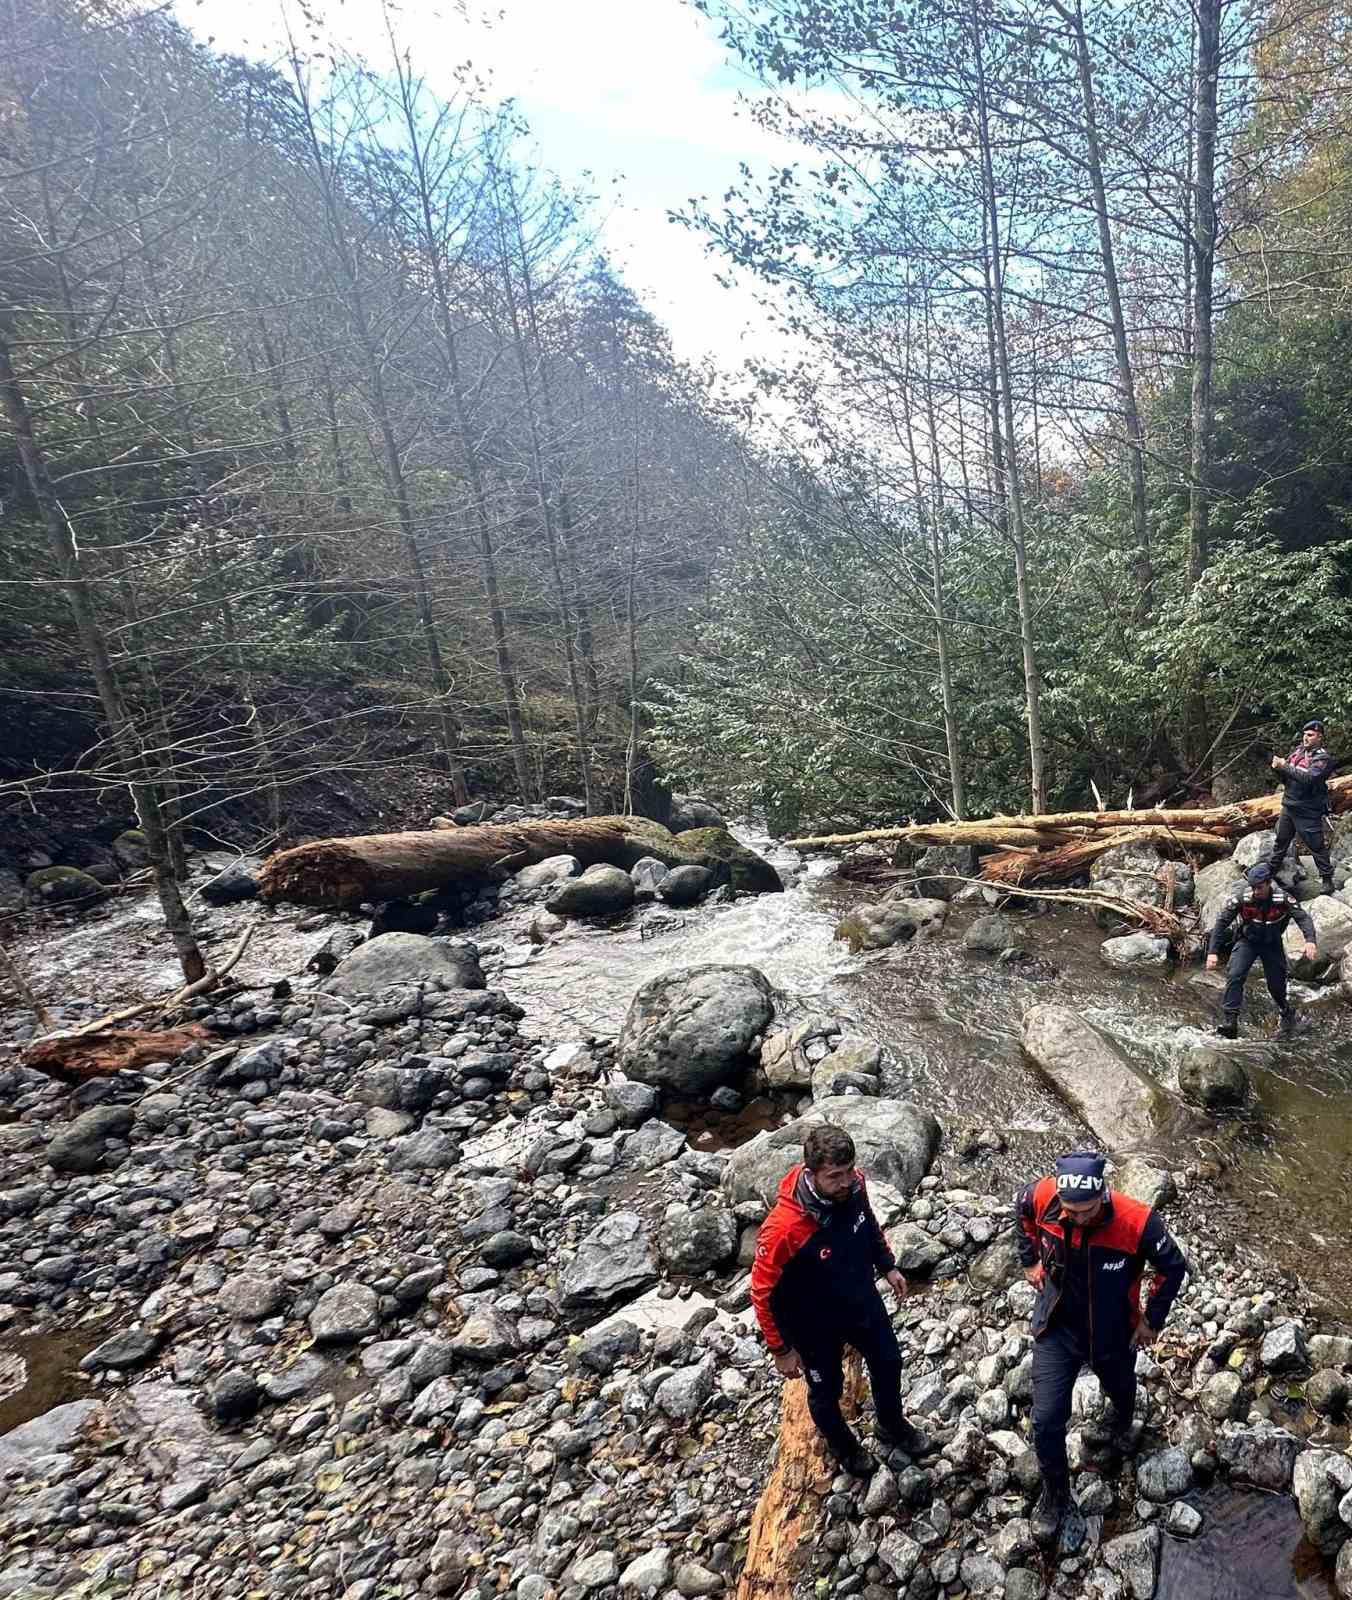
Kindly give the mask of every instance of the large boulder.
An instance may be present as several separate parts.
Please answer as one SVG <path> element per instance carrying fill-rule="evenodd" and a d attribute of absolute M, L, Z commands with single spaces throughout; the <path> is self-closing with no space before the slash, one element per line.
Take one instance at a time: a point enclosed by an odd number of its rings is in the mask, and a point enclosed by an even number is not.
<path fill-rule="evenodd" d="M 969 951 L 988 954 L 999 954 L 1004 950 L 1016 946 L 1018 942 L 1018 931 L 1011 917 L 1003 913 L 991 912 L 977 917 L 968 928 L 963 937 L 964 948 Z"/>
<path fill-rule="evenodd" d="M 871 1179 L 889 1184 L 903 1194 L 911 1194 L 927 1171 L 937 1150 L 941 1131 L 935 1116 L 907 1101 L 848 1095 L 820 1099 L 801 1117 L 777 1129 L 765 1131 L 733 1152 L 724 1170 L 723 1186 L 733 1206 L 756 1198 L 769 1207 L 774 1202 L 780 1181 L 791 1166 L 802 1160 L 802 1143 L 810 1127 L 827 1122 L 845 1129 L 855 1141 L 858 1165 Z"/>
<path fill-rule="evenodd" d="M 210 905 L 219 907 L 257 898 L 258 882 L 244 867 L 233 865 L 218 873 L 203 884 L 199 892 L 202 899 Z"/>
<path fill-rule="evenodd" d="M 915 863 L 916 878 L 915 887 L 921 897 L 949 901 L 963 885 L 957 880 L 975 878 L 978 868 L 977 853 L 973 847 L 957 845 L 938 845 L 927 848 L 920 854 Z"/>
<path fill-rule="evenodd" d="M 669 824 L 673 834 L 711 828 L 726 829 L 726 821 L 722 813 L 703 796 L 692 794 L 673 794 Z"/>
<path fill-rule="evenodd" d="M 1134 841 L 1112 847 L 1094 861 L 1090 868 L 1090 881 L 1092 886 L 1104 893 L 1153 906 L 1163 906 L 1166 898 L 1166 889 L 1160 874 L 1163 858 L 1157 849 L 1149 843 Z"/>
<path fill-rule="evenodd" d="M 704 826 L 679 832 L 675 835 L 677 844 L 696 856 L 701 863 L 710 867 L 721 866 L 727 871 L 732 888 L 739 893 L 757 894 L 783 892 L 783 883 L 773 866 L 734 837 L 726 828 L 719 826 Z"/>
<path fill-rule="evenodd" d="M 133 1126 L 134 1112 L 132 1107 L 120 1105 L 99 1105 L 84 1111 L 65 1127 L 59 1130 L 44 1151 L 45 1160 L 57 1171 L 80 1174 L 92 1174 L 104 1163 L 107 1141 L 125 1139 Z"/>
<path fill-rule="evenodd" d="M 1293 1468 L 1292 1489 L 1308 1539 L 1323 1555 L 1334 1555 L 1349 1536 L 1349 1530 L 1339 1514 L 1340 1503 L 1352 1490 L 1352 1460 L 1339 1451 L 1309 1447 L 1297 1456 Z"/>
<path fill-rule="evenodd" d="M 853 950 L 884 949 L 917 937 L 933 936 L 942 930 L 948 911 L 947 902 L 937 898 L 911 898 L 862 903 L 839 922 L 835 930 L 835 937 L 847 941 Z"/>
<path fill-rule="evenodd" d="M 814 1071 L 831 1053 L 841 1036 L 841 1022 L 834 1017 L 813 1013 L 792 1027 L 778 1030 L 765 1038 L 760 1051 L 760 1063 L 770 1087 L 776 1089 L 806 1089 L 811 1085 Z"/>
<path fill-rule="evenodd" d="M 580 917 L 614 915 L 629 910 L 635 902 L 635 884 L 629 873 L 617 866 L 600 865 L 592 867 L 580 876 L 563 883 L 546 898 L 545 907 L 553 915 L 563 917 Z"/>
<path fill-rule="evenodd" d="M 323 987 L 329 993 L 350 997 L 366 997 L 392 985 L 415 985 L 437 981 L 450 988 L 481 989 L 487 987 L 474 947 L 461 943 L 450 943 L 415 934 L 392 931 L 368 940 L 345 957 Z"/>
<path fill-rule="evenodd" d="M 656 1280 L 657 1270 L 641 1215 L 622 1211 L 607 1216 L 581 1243 L 575 1255 L 559 1273 L 559 1304 L 564 1312 L 602 1310 L 615 1301 L 631 1298 Z"/>
<path fill-rule="evenodd" d="M 1313 978 L 1331 964 L 1337 964 L 1352 944 L 1352 907 L 1334 896 L 1320 895 L 1306 903 L 1305 908 L 1315 925 L 1318 953 L 1315 961 L 1306 961 L 1303 955 L 1304 936 L 1293 921 L 1288 924 L 1283 940 L 1291 974 L 1298 979 Z"/>
<path fill-rule="evenodd" d="M 65 906 L 82 909 L 92 906 L 102 899 L 107 892 L 104 886 L 93 876 L 73 866 L 51 866 L 30 873 L 25 881 L 25 897 L 31 906 Z"/>
<path fill-rule="evenodd" d="M 709 1206 L 694 1211 L 684 1204 L 674 1204 L 664 1215 L 659 1229 L 658 1246 L 661 1259 L 669 1271 L 685 1274 L 699 1274 L 728 1262 L 737 1250 L 738 1228 L 736 1219 L 730 1211 L 721 1206 Z"/>
<path fill-rule="evenodd" d="M 526 865 L 515 874 L 513 882 L 517 889 L 527 892 L 533 892 L 550 889 L 578 875 L 582 869 L 576 857 L 569 854 L 560 854 Z"/>
<path fill-rule="evenodd" d="M 658 896 L 667 904 L 675 908 L 685 908 L 701 901 L 714 885 L 714 874 L 708 867 L 686 865 L 676 867 L 667 871 L 657 887 Z"/>
<path fill-rule="evenodd" d="M 1230 857 L 1210 863 L 1195 875 L 1195 902 L 1199 915 L 1199 925 L 1205 932 L 1210 930 L 1230 893 L 1242 881 L 1243 873 Z"/>
<path fill-rule="evenodd" d="M 1106 939 L 1100 945 L 1101 956 L 1107 965 L 1119 970 L 1163 970 L 1168 968 L 1170 961 L 1170 947 L 1168 939 L 1139 932 Z"/>
<path fill-rule="evenodd" d="M 1249 1082 L 1244 1065 L 1231 1053 L 1222 1048 L 1206 1044 L 1196 1044 L 1188 1048 L 1181 1059 L 1178 1070 L 1179 1090 L 1187 1100 L 1213 1111 L 1242 1105 L 1248 1096 Z"/>
<path fill-rule="evenodd" d="M 748 1064 L 750 1050 L 773 1017 L 772 991 L 768 980 L 755 967 L 712 964 L 663 972 L 640 988 L 630 1005 L 617 1042 L 617 1064 L 627 1077 L 679 1096 L 699 1096 L 740 1077 Z"/>
<path fill-rule="evenodd" d="M 1229 859 L 1239 871 L 1246 871 L 1260 861 L 1270 859 L 1276 847 L 1276 829 L 1263 829 L 1245 836 L 1238 841 Z"/>
<path fill-rule="evenodd" d="M 1026 1055 L 1110 1150 L 1124 1150 L 1151 1144 L 1174 1122 L 1178 1105 L 1161 1086 L 1138 1068 L 1118 1043 L 1070 1008 L 1046 1004 L 1030 1008 L 1023 1020 L 1021 1043 Z"/>

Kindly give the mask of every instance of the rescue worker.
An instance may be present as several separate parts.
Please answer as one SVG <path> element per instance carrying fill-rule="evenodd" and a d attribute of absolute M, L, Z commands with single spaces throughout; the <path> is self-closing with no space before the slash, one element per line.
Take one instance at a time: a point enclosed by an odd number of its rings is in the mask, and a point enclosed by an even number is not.
<path fill-rule="evenodd" d="M 1090 1150 L 1062 1155 L 1053 1174 L 1023 1188 L 1016 1198 L 1017 1248 L 1026 1279 L 1039 1291 L 1032 1315 L 1033 1440 L 1042 1475 L 1042 1491 L 1031 1521 L 1035 1539 L 1050 1544 L 1072 1503 L 1065 1435 L 1076 1378 L 1086 1363 L 1097 1376 L 1112 1406 L 1105 1433 L 1098 1437 L 1126 1455 L 1133 1446 L 1136 1348 L 1155 1343 L 1188 1269 L 1188 1263 L 1155 1209 L 1107 1188 L 1104 1157 Z M 1152 1267 L 1156 1278 L 1143 1311 L 1139 1300 L 1145 1267 Z"/>
<path fill-rule="evenodd" d="M 857 1477 L 871 1474 L 877 1462 L 860 1444 L 841 1414 L 845 1346 L 857 1349 L 867 1366 L 876 1414 L 875 1439 L 884 1455 L 897 1448 L 914 1457 L 927 1449 L 927 1440 L 903 1415 L 900 1392 L 901 1358 L 897 1340 L 875 1280 L 883 1276 L 900 1304 L 909 1290 L 872 1210 L 851 1135 L 833 1124 L 811 1127 L 803 1144 L 804 1161 L 790 1169 L 780 1184 L 776 1201 L 760 1228 L 751 1278 L 751 1294 L 756 1316 L 777 1371 L 786 1379 L 806 1378 L 809 1411 L 829 1450 L 846 1470 Z"/>
<path fill-rule="evenodd" d="M 1305 939 L 1304 958 L 1313 961 L 1317 955 L 1316 931 L 1312 920 L 1293 893 L 1275 881 L 1272 867 L 1262 861 L 1247 871 L 1244 881 L 1227 897 L 1211 932 L 1205 969 L 1216 970 L 1231 924 L 1239 923 L 1227 970 L 1227 982 L 1222 1002 L 1222 1021 L 1216 1032 L 1223 1038 L 1236 1039 L 1246 979 L 1255 960 L 1261 960 L 1268 989 L 1279 1010 L 1279 1030 L 1287 1036 L 1295 1029 L 1296 1015 L 1288 1002 L 1288 969 L 1283 937 L 1289 922 L 1294 920 Z"/>
<path fill-rule="evenodd" d="M 1271 765 L 1284 779 L 1283 803 L 1276 831 L 1276 841 L 1271 863 L 1274 877 L 1281 873 L 1287 851 L 1298 837 L 1306 844 L 1320 874 L 1323 894 L 1334 894 L 1333 870 L 1326 832 L 1326 819 L 1330 809 L 1327 781 L 1334 768 L 1334 760 L 1324 745 L 1325 729 L 1323 721 L 1317 718 L 1304 723 L 1299 744 L 1286 759 L 1273 755 Z"/>

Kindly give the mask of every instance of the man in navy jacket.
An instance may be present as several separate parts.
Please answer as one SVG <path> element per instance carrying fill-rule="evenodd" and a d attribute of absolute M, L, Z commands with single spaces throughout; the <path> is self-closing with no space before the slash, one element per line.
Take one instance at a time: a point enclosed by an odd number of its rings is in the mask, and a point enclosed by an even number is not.
<path fill-rule="evenodd" d="M 1334 759 L 1324 745 L 1325 727 L 1321 719 L 1315 718 L 1304 724 L 1299 744 L 1285 759 L 1274 755 L 1271 765 L 1284 779 L 1283 804 L 1276 831 L 1275 847 L 1270 863 L 1274 876 L 1280 873 L 1287 852 L 1298 836 L 1307 846 L 1321 877 L 1322 893 L 1335 893 L 1332 863 L 1327 842 L 1326 821 L 1330 806 L 1327 782 L 1335 767 Z"/>
<path fill-rule="evenodd" d="M 851 1345 L 867 1365 L 877 1415 L 876 1438 L 886 1453 L 898 1448 L 913 1456 L 923 1452 L 928 1441 L 903 1416 L 900 1392 L 901 1359 L 897 1340 L 875 1280 L 883 1275 L 900 1303 L 908 1288 L 869 1203 L 864 1177 L 856 1168 L 854 1142 L 842 1128 L 825 1124 L 810 1129 L 804 1142 L 804 1162 L 791 1168 L 781 1183 L 775 1203 L 759 1231 L 751 1282 L 752 1303 L 775 1367 L 785 1379 L 807 1378 L 809 1412 L 832 1454 L 855 1476 L 869 1475 L 877 1463 L 859 1443 L 841 1414 L 844 1349 Z"/>

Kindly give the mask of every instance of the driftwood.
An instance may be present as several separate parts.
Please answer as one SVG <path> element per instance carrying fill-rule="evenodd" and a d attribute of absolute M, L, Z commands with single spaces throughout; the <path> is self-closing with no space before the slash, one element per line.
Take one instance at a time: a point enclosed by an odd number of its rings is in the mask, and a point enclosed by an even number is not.
<path fill-rule="evenodd" d="M 795 1380 L 784 1383 L 777 1461 L 755 1510 L 750 1527 L 747 1558 L 736 1587 L 735 1600 L 792 1600 L 797 1580 L 813 1554 L 814 1536 L 823 1516 L 822 1505 L 835 1472 L 808 1412 L 805 1381 Z M 859 1356 L 851 1350 L 847 1358 L 842 1410 L 848 1419 L 856 1413 L 864 1389 Z"/>
<path fill-rule="evenodd" d="M 154 1062 L 171 1060 L 193 1045 L 211 1037 L 200 1023 L 181 1027 L 156 1031 L 106 1027 L 95 1033 L 68 1033 L 49 1036 L 30 1045 L 24 1053 L 24 1064 L 63 1082 L 75 1084 L 91 1078 L 109 1076 Z"/>
<path fill-rule="evenodd" d="M 1224 806 L 1201 809 L 1165 809 L 1059 813 L 1025 816 L 999 816 L 975 821 L 907 825 L 855 833 L 788 840 L 796 848 L 839 849 L 884 842 L 917 846 L 965 846 L 993 852 L 982 861 L 980 872 L 984 881 L 1014 886 L 1062 882 L 1078 876 L 1109 849 L 1128 842 L 1148 842 L 1179 855 L 1225 850 L 1243 835 L 1274 825 L 1281 811 L 1281 795 L 1274 793 Z M 1329 781 L 1330 810 L 1338 814 L 1352 807 L 1351 775 Z"/>
<path fill-rule="evenodd" d="M 606 863 L 628 868 L 644 855 L 669 856 L 668 866 L 695 860 L 693 855 L 644 835 L 642 824 L 621 816 L 568 821 L 494 825 L 319 840 L 271 855 L 257 874 L 260 898 L 268 902 L 287 901 L 331 909 L 399 898 L 499 871 L 511 872 L 556 855 L 573 854 L 584 866 Z"/>

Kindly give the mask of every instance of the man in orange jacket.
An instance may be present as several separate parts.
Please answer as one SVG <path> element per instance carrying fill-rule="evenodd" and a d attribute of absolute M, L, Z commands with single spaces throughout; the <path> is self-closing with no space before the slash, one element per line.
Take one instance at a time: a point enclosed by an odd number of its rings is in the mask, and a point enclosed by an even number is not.
<path fill-rule="evenodd" d="M 1136 1388 L 1136 1349 L 1156 1341 L 1189 1267 L 1185 1258 L 1155 1209 L 1106 1187 L 1104 1157 L 1093 1151 L 1075 1151 L 1059 1158 L 1054 1174 L 1021 1189 L 1016 1200 L 1018 1254 L 1027 1280 L 1039 1291 L 1030 1323 L 1033 1336 L 1033 1439 L 1043 1478 L 1042 1494 L 1032 1518 L 1033 1535 L 1044 1543 L 1052 1541 L 1071 1502 L 1066 1442 L 1074 1382 L 1083 1366 L 1090 1365 L 1111 1403 L 1110 1441 L 1125 1453 L 1130 1447 Z M 1144 1310 L 1140 1300 L 1141 1281 L 1148 1266 L 1156 1276 Z"/>
<path fill-rule="evenodd" d="M 813 1126 L 804 1142 L 804 1161 L 785 1174 L 774 1205 L 760 1228 L 750 1290 L 758 1321 L 778 1372 L 787 1379 L 807 1378 L 809 1412 L 832 1454 L 855 1476 L 869 1475 L 877 1464 L 853 1434 L 840 1411 L 845 1346 L 858 1350 L 867 1365 L 877 1416 L 875 1435 L 885 1454 L 897 1448 L 915 1457 L 927 1448 L 927 1440 L 903 1416 L 900 1391 L 901 1361 L 897 1340 L 875 1280 L 882 1274 L 901 1303 L 908 1289 L 868 1201 L 864 1176 L 855 1166 L 856 1149 L 848 1133 L 833 1125 Z"/>

